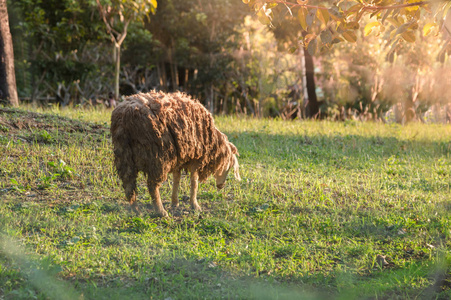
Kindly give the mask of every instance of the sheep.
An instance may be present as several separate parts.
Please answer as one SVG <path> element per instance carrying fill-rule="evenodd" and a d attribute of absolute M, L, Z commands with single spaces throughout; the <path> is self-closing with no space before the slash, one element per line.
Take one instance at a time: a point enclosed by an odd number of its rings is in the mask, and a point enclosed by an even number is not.
<path fill-rule="evenodd" d="M 240 180 L 237 148 L 229 141 L 226 135 L 222 133 L 216 128 L 212 115 L 199 102 L 180 92 L 170 94 L 152 91 L 153 92 L 136 94 L 128 97 L 113 110 L 111 118 L 111 129 L 114 157 L 114 162 L 118 175 L 122 181 L 126 199 L 131 205 L 132 209 L 138 212 L 136 198 L 137 194 L 136 183 L 138 172 L 143 172 L 147 177 L 147 184 L 154 208 L 159 216 L 164 217 L 168 216 L 161 202 L 159 191 L 160 186 L 167 180 L 168 174 L 173 173 L 173 183 L 171 201 L 173 208 L 179 205 L 178 192 L 182 170 L 189 171 L 191 187 L 190 194 L 190 203 L 192 208 L 197 211 L 202 211 L 197 200 L 198 181 L 203 182 L 211 175 L 215 176 L 217 189 L 222 189 L 229 171 L 233 166 L 235 178 Z"/>

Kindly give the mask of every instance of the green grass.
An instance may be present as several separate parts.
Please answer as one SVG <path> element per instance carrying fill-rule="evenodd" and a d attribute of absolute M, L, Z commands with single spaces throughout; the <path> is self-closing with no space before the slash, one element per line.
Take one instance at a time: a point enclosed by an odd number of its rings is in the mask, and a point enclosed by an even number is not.
<path fill-rule="evenodd" d="M 161 189 L 163 201 L 171 217 L 167 219 L 156 218 L 152 211 L 145 211 L 150 202 L 143 178 L 139 182 L 139 198 L 144 213 L 138 216 L 129 210 L 118 178 L 112 166 L 112 153 L 108 125 L 110 111 L 66 110 L 41 114 L 0 108 L 0 299 L 124 299 L 248 298 L 263 299 L 382 299 L 451 298 L 451 126 L 412 124 L 406 126 L 351 122 L 294 122 L 226 117 L 216 117 L 216 124 L 239 149 L 241 183 L 230 177 L 224 190 L 216 191 L 213 179 L 200 185 L 198 199 L 204 211 L 200 215 L 192 212 L 185 200 L 177 211 L 170 209 L 170 180 Z M 189 193 L 189 184 L 184 176 L 181 195 Z M 384 255 L 388 264 L 383 266 L 377 263 L 377 255 Z"/>

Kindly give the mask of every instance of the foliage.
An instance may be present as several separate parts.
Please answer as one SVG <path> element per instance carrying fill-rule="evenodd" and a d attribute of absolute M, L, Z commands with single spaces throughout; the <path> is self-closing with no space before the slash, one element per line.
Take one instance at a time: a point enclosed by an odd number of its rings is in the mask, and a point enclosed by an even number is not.
<path fill-rule="evenodd" d="M 125 1 L 121 0 L 90 0 L 91 5 L 95 6 L 100 14 L 101 18 L 106 26 L 107 31 L 114 45 L 115 67 L 115 82 L 114 87 L 116 100 L 119 99 L 120 62 L 121 51 L 121 46 L 127 35 L 129 26 L 132 21 L 143 22 L 145 18 L 149 19 L 149 13 L 155 13 L 157 6 L 157 0 L 151 0 Z"/>
<path fill-rule="evenodd" d="M 159 88 L 166 91 L 182 90 L 196 96 L 207 105 L 210 110 L 217 111 L 219 106 L 219 97 L 226 101 L 228 95 L 229 73 L 235 71 L 230 67 L 233 59 L 230 53 L 232 49 L 236 49 L 236 43 L 233 39 L 247 12 L 237 9 L 240 4 L 240 0 L 188 1 L 171 0 L 162 2 L 153 19 L 153 23 L 147 26 L 148 29 L 159 42 L 161 51 L 156 64 L 161 84 Z"/>
<path fill-rule="evenodd" d="M 435 109 L 447 111 L 450 98 L 439 92 L 442 97 L 435 96 L 434 87 L 442 91 L 441 86 L 449 84 L 449 80 L 442 76 L 449 71 L 449 62 L 447 56 L 451 50 L 449 35 L 450 17 L 446 19 L 451 3 L 447 1 L 374 1 L 370 2 L 354 1 L 338 1 L 332 4 L 321 1 L 243 1 L 255 10 L 261 22 L 271 26 L 280 43 L 288 43 L 293 53 L 298 45 L 304 46 L 309 53 L 317 56 L 316 63 L 320 72 L 316 77 L 320 98 L 322 100 L 321 115 L 339 119 L 353 118 L 376 119 L 385 119 L 384 115 L 393 110 L 396 122 L 402 123 L 416 119 L 425 121 L 423 114 Z M 356 43 L 358 36 L 360 40 Z"/>
<path fill-rule="evenodd" d="M 364 37 L 374 32 L 378 35 L 387 33 L 388 44 L 393 47 L 404 41 L 412 44 L 416 39 L 415 31 L 420 29 L 425 37 L 435 29 L 444 29 L 444 22 L 451 6 L 451 1 L 415 1 L 393 0 L 373 0 L 368 2 L 353 0 L 345 0 L 335 1 L 332 5 L 325 1 L 299 1 L 295 2 L 287 1 L 261 0 L 242 0 L 255 10 L 260 21 L 264 24 L 270 25 L 274 17 L 273 9 L 277 6 L 284 6 L 292 18 L 296 18 L 300 25 L 308 34 L 300 38 L 303 46 L 313 55 L 331 48 L 335 44 L 345 41 L 355 43 L 358 37 L 362 21 L 367 16 L 372 20 L 363 27 Z M 450 43 L 445 43 L 442 51 L 441 61 L 446 53 L 451 53 Z M 420 27 L 421 21 L 427 14 L 430 21 Z"/>
<path fill-rule="evenodd" d="M 18 91 L 21 97 L 30 97 L 32 101 L 51 95 L 59 100 L 63 105 L 67 105 L 69 101 L 79 102 L 90 98 L 101 90 L 104 83 L 98 74 L 104 71 L 103 65 L 102 46 L 97 44 L 97 40 L 102 38 L 101 25 L 100 20 L 93 19 L 85 1 L 74 1 L 70 0 L 58 1 L 37 1 L 19 0 L 11 3 L 14 16 L 12 22 L 17 64 Z"/>
<path fill-rule="evenodd" d="M 247 16 L 244 21 L 243 25 L 238 32 L 233 38 L 237 45 L 238 50 L 233 49 L 232 55 L 234 59 L 232 60 L 229 76 L 232 86 L 233 94 L 238 96 L 242 95 L 244 99 L 237 103 L 238 110 L 244 112 L 248 110 L 254 115 L 259 116 L 270 116 L 274 117 L 281 114 L 290 101 L 297 101 L 289 94 L 300 88 L 299 79 L 301 72 L 298 53 L 291 53 L 279 51 L 280 46 L 273 32 L 262 26 L 252 16 Z"/>
<path fill-rule="evenodd" d="M 301 44 L 316 52 L 315 63 L 316 80 L 322 115 L 334 119 L 358 118 L 367 119 L 383 119 L 386 112 L 399 111 L 397 121 L 407 120 L 407 111 L 414 109 L 417 119 L 431 120 L 432 111 L 440 111 L 439 115 L 446 115 L 449 98 L 446 88 L 449 83 L 443 75 L 449 73 L 448 42 L 440 33 L 447 27 L 442 21 L 448 7 L 441 1 L 413 7 L 413 2 L 373 1 L 374 7 L 409 4 L 398 10 L 379 9 L 371 16 L 368 2 L 338 1 L 334 4 L 345 19 L 334 19 L 331 11 L 316 7 L 323 5 L 330 8 L 326 1 L 271 2 L 265 6 L 262 1 L 250 1 L 251 7 L 257 9 L 261 20 L 269 16 L 274 27 L 265 28 L 245 16 L 250 13 L 240 0 L 214 1 L 198 0 L 170 0 L 159 3 L 157 9 L 152 1 L 125 1 L 122 5 L 117 1 L 98 1 L 108 14 L 103 15 L 116 39 L 124 38 L 125 23 L 127 36 L 120 49 L 120 70 L 115 72 L 114 65 L 119 51 L 111 49 L 111 37 L 99 12 L 97 0 L 30 1 L 26 0 L 15 0 L 8 3 L 15 51 L 18 90 L 22 100 L 37 102 L 57 102 L 64 106 L 70 103 L 83 106 L 103 103 L 114 89 L 115 73 L 119 75 L 120 93 L 126 95 L 154 89 L 168 91 L 182 90 L 196 97 L 214 113 L 244 112 L 257 116 L 286 117 L 300 108 L 304 95 L 302 51 L 295 49 Z M 338 28 L 345 27 L 358 38 L 358 43 L 337 42 L 333 48 L 323 44 L 323 40 L 346 40 Z M 412 27 L 402 27 L 405 32 L 391 36 L 393 30 L 401 28 L 396 22 L 406 22 L 411 13 Z M 416 43 L 409 43 L 404 39 L 413 33 Z M 436 20 L 428 19 L 428 10 L 435 13 Z M 406 74 L 396 80 L 392 80 L 397 73 Z M 155 13 L 149 17 L 145 14 L 135 15 L 142 12 Z M 354 11 L 361 7 L 361 15 Z"/>
<path fill-rule="evenodd" d="M 137 0 L 131 1 L 109 0 L 87 0 L 90 5 L 98 7 L 103 15 L 101 16 L 106 18 L 106 24 L 109 28 L 107 30 L 114 34 L 118 32 L 112 27 L 117 23 L 123 23 L 125 27 L 125 25 L 131 22 L 131 20 L 135 20 L 139 22 L 143 22 L 151 14 L 155 14 L 157 7 L 157 0 Z"/>
<path fill-rule="evenodd" d="M 395 105 L 399 104 L 406 107 L 411 107 L 418 118 L 422 118 L 426 111 L 432 107 L 445 107 L 449 101 L 446 95 L 445 86 L 451 84 L 448 77 L 443 75 L 450 71 L 449 63 L 442 64 L 436 60 L 440 50 L 441 41 L 433 36 L 424 37 L 415 43 L 406 43 L 398 47 L 395 54 L 386 47 L 387 43 L 381 37 L 369 36 L 358 43 L 343 43 L 319 57 L 318 85 L 322 87 L 325 93 L 324 98 L 326 102 L 324 106 L 327 115 L 343 119 L 350 117 L 356 117 L 374 119 L 383 119 L 386 112 Z M 396 121 L 401 122 L 405 116 L 399 114 Z"/>
<path fill-rule="evenodd" d="M 167 219 L 154 218 L 143 178 L 138 182 L 139 200 L 143 213 L 138 216 L 128 210 L 129 204 L 123 200 L 123 191 L 113 169 L 111 147 L 107 123 L 110 117 L 109 111 L 69 109 L 42 114 L 6 109 L 0 115 L 10 129 L 2 134 L 8 141 L 1 143 L 0 180 L 0 294 L 6 298 L 98 299 L 103 298 L 165 299 L 192 298 L 272 299 L 327 298 L 359 299 L 366 298 L 430 298 L 447 299 L 451 296 L 450 207 L 451 146 L 449 126 L 413 124 L 405 126 L 349 121 L 339 123 L 306 121 L 298 122 L 230 117 L 215 118 L 216 124 L 239 149 L 242 181 L 229 180 L 224 190 L 217 191 L 213 179 L 199 187 L 199 198 L 205 211 L 199 216 L 191 211 L 185 200 L 178 209 L 168 209 L 172 216 Z M 53 181 L 57 188 L 39 190 L 40 178 L 53 169 L 48 162 L 59 168 L 58 158 L 73 167 L 79 176 Z M 27 127 L 15 127 L 23 120 L 28 120 L 56 137 L 53 143 L 38 143 L 19 139 L 32 131 Z M 161 192 L 165 205 L 169 206 L 171 190 L 170 182 L 162 185 Z M 182 191 L 189 192 L 189 182 L 182 180 Z"/>
<path fill-rule="evenodd" d="M 108 36 L 109 31 L 117 41 L 123 41 L 120 83 L 121 93 L 126 95 L 152 89 L 171 90 L 184 90 L 196 95 L 202 100 L 207 99 L 213 83 L 216 98 L 227 91 L 221 90 L 227 80 L 228 68 L 231 59 L 226 50 L 233 47 L 229 40 L 247 12 L 243 10 L 234 11 L 240 4 L 240 0 L 218 1 L 165 1 L 155 10 L 154 1 L 142 1 L 139 5 L 147 5 L 138 11 L 133 6 L 136 1 L 128 1 L 122 6 L 117 2 L 100 1 L 101 11 L 107 12 L 104 16 L 110 30 L 106 30 L 96 2 L 87 0 L 80 2 L 67 0 L 55 5 L 49 3 L 50 13 L 39 1 L 35 8 L 30 1 L 18 0 L 11 4 L 14 9 L 12 24 L 15 30 L 16 59 L 21 97 L 40 99 L 47 95 L 58 95 L 57 99 L 65 104 L 71 101 L 75 104 L 84 103 L 93 98 L 105 99 L 108 93 L 113 90 L 114 77 L 108 75 L 114 72 L 115 53 L 108 49 L 112 36 Z M 69 38 L 77 43 L 67 45 L 48 35 L 40 36 L 42 31 L 49 32 L 47 15 L 56 15 L 51 21 L 57 23 L 63 39 Z M 149 22 L 146 12 L 156 12 L 152 17 L 153 21 Z M 78 30 L 73 30 L 69 25 L 76 23 Z M 143 21 L 146 25 L 146 31 L 142 25 Z M 28 35 L 22 38 L 25 34 L 26 27 Z M 185 84 L 184 77 L 189 79 Z"/>

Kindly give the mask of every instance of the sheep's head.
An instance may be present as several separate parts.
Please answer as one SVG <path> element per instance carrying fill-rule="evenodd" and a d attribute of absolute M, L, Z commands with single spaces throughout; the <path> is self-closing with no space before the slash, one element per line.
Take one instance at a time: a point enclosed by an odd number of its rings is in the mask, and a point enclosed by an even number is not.
<path fill-rule="evenodd" d="M 224 167 L 217 170 L 214 176 L 216 180 L 216 184 L 218 189 L 222 189 L 224 187 L 227 176 L 231 168 L 233 167 L 234 171 L 234 175 L 237 180 L 240 181 L 241 179 L 239 172 L 239 166 L 237 158 L 237 154 L 239 156 L 238 150 L 237 149 L 232 143 L 228 142 L 228 144 L 230 151 L 230 155 L 228 155 L 228 160 Z"/>

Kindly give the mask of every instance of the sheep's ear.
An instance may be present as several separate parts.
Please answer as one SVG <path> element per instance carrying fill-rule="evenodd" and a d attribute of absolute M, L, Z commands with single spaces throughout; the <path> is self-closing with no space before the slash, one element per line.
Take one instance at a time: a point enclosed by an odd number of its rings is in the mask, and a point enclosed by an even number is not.
<path fill-rule="evenodd" d="M 239 181 L 241 181 L 241 178 L 239 172 L 239 166 L 238 161 L 236 156 L 232 157 L 234 158 L 234 166 L 233 164 L 234 170 L 234 174 L 235 178 Z"/>
<path fill-rule="evenodd" d="M 238 157 L 239 155 L 238 151 L 236 147 L 236 146 L 229 142 L 229 146 L 231 147 L 232 153 L 233 154 L 237 155 Z"/>

